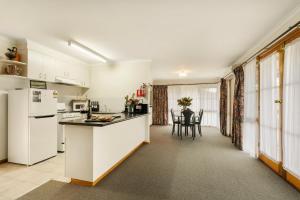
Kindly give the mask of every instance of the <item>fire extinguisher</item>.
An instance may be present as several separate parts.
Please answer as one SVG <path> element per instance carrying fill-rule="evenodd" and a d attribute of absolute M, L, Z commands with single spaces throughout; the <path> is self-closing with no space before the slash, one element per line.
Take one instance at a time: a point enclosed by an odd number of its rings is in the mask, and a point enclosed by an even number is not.
<path fill-rule="evenodd" d="M 142 96 L 142 92 L 141 89 L 137 89 L 137 97 L 141 97 Z"/>

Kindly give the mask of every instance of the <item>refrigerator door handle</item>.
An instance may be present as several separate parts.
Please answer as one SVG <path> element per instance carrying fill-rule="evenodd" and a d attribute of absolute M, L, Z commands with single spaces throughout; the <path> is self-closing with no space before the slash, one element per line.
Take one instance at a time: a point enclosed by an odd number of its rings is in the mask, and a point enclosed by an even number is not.
<path fill-rule="evenodd" d="M 38 119 L 43 118 L 51 118 L 55 116 L 56 115 L 46 115 L 42 116 L 35 116 L 34 118 Z"/>

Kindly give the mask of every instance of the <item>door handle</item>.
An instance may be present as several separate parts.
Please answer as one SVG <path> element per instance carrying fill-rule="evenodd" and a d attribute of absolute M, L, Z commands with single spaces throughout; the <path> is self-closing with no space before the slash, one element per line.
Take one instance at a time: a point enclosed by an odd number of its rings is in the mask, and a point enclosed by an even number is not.
<path fill-rule="evenodd" d="M 282 104 L 281 103 L 283 102 L 280 100 L 275 100 L 274 103 Z"/>

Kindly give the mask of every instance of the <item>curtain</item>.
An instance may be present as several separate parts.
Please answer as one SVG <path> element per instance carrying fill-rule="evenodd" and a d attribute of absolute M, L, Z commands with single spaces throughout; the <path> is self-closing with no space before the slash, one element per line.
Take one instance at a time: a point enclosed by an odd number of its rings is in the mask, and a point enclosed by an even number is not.
<path fill-rule="evenodd" d="M 153 116 L 153 125 L 168 125 L 168 86 L 162 85 L 154 85 L 153 88 Z"/>
<path fill-rule="evenodd" d="M 256 60 L 253 60 L 253 61 L 247 64 L 244 68 L 245 81 L 244 84 L 244 111 L 243 134 L 243 150 L 249 153 L 251 156 L 256 157 L 258 149 L 257 150 L 258 144 L 258 125 L 257 120 L 256 120 L 258 116 L 257 103 L 256 79 Z"/>
<path fill-rule="evenodd" d="M 177 100 L 183 97 L 190 97 L 193 99 L 190 108 L 192 110 L 198 115 L 199 109 L 204 109 L 202 121 L 202 125 L 206 126 L 210 126 L 219 127 L 219 95 L 218 93 L 219 87 L 216 83 L 215 85 L 188 85 L 168 86 L 168 99 L 169 115 L 171 109 L 175 110 L 175 113 L 179 114 L 181 109 L 177 104 Z M 168 118 L 171 119 L 171 117 Z"/>
<path fill-rule="evenodd" d="M 235 79 L 234 95 L 233 106 L 233 112 L 232 131 L 232 144 L 233 142 L 237 148 L 242 149 L 242 126 L 244 111 L 244 73 L 243 68 L 244 67 L 240 66 L 232 70 L 234 71 Z"/>
<path fill-rule="evenodd" d="M 283 95 L 283 152 L 283 164 L 284 168 L 292 174 L 300 178 L 300 103 L 300 41 L 298 40 L 287 46 L 285 50 L 285 62 L 284 64 L 285 68 L 284 72 Z"/>
<path fill-rule="evenodd" d="M 262 153 L 270 159 L 276 162 L 281 161 L 280 151 L 281 147 L 280 136 L 280 122 L 279 124 L 280 106 L 274 101 L 279 99 L 279 86 L 280 82 L 279 63 L 279 53 L 274 53 L 260 61 L 260 67 L 260 152 Z"/>
<path fill-rule="evenodd" d="M 226 136 L 227 135 L 226 130 L 227 132 L 227 84 L 226 80 L 222 78 L 221 80 L 220 91 L 220 132 L 224 135 Z"/>

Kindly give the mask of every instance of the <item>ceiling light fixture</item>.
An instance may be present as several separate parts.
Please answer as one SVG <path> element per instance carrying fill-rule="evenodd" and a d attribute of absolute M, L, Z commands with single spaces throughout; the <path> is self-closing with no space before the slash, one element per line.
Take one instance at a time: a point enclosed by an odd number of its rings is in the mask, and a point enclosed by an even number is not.
<path fill-rule="evenodd" d="M 183 70 L 178 72 L 179 77 L 186 77 L 187 75 L 187 71 Z"/>
<path fill-rule="evenodd" d="M 107 63 L 108 61 L 108 59 L 102 55 L 95 51 L 78 42 L 73 40 L 69 40 L 68 43 L 69 46 L 74 48 L 91 57 L 104 63 Z"/>

